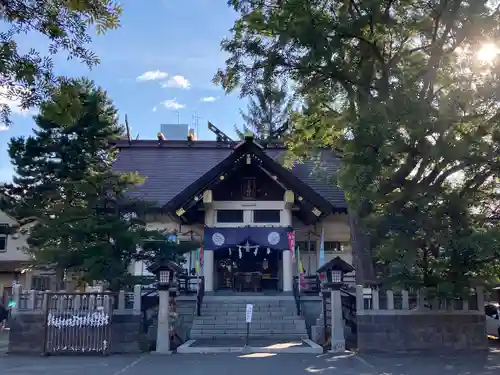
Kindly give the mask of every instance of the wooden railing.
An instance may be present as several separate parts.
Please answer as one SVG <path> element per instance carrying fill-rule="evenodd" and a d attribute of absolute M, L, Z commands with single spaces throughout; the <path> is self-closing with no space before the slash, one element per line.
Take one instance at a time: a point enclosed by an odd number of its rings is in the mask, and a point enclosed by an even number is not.
<path fill-rule="evenodd" d="M 294 286 L 297 286 L 298 291 L 302 294 L 319 295 L 321 288 L 320 279 L 318 275 L 311 275 L 307 276 L 303 276 L 303 281 L 299 288 L 300 276 L 294 276 L 294 283 L 293 281 Z"/>
<path fill-rule="evenodd" d="M 198 280 L 202 278 L 202 277 L 184 275 L 180 275 L 177 277 L 178 283 L 178 288 L 179 294 L 184 295 L 196 295 L 198 291 L 197 284 L 198 284 Z"/>
<path fill-rule="evenodd" d="M 349 326 L 354 333 L 357 329 L 357 311 L 356 313 L 357 306 L 356 299 L 356 295 L 352 293 L 345 289 L 341 289 L 341 293 L 342 307 L 343 318 L 345 321 L 347 326 Z"/>

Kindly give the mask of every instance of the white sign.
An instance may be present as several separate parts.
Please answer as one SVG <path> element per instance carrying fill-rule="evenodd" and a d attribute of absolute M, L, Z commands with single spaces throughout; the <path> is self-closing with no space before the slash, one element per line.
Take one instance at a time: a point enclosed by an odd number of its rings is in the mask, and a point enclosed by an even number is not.
<path fill-rule="evenodd" d="M 246 307 L 246 323 L 251 323 L 252 320 L 253 306 L 252 304 L 247 304 Z"/>

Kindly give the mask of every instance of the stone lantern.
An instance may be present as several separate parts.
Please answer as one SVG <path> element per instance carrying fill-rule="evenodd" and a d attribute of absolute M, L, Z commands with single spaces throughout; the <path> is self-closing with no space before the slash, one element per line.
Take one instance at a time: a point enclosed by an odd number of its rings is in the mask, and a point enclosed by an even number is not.
<path fill-rule="evenodd" d="M 156 354 L 171 354 L 170 345 L 170 322 L 169 299 L 171 289 L 175 294 L 176 278 L 178 274 L 183 272 L 183 268 L 172 261 L 167 261 L 165 262 L 159 262 L 150 267 L 149 266 L 149 271 L 155 274 L 157 279 L 159 301 L 157 329 L 156 348 Z"/>
<path fill-rule="evenodd" d="M 181 266 L 172 261 L 168 261 L 164 262 L 159 262 L 148 268 L 149 271 L 155 274 L 157 280 L 158 290 L 171 290 L 177 286 L 177 275 L 182 274 L 184 270 Z"/>
<path fill-rule="evenodd" d="M 331 347 L 330 352 L 336 353 L 345 351 L 345 344 L 344 327 L 342 306 L 341 293 L 340 289 L 344 284 L 344 274 L 354 271 L 354 268 L 348 263 L 339 257 L 335 257 L 317 270 L 317 273 L 326 273 L 327 280 L 322 286 L 330 293 L 331 315 L 331 325 L 332 329 L 331 338 Z"/>
<path fill-rule="evenodd" d="M 328 289 L 334 289 L 339 290 L 344 284 L 344 275 L 347 273 L 353 272 L 354 270 L 353 266 L 352 266 L 341 258 L 337 256 L 325 264 L 317 270 L 317 274 L 326 273 L 326 281 L 323 286 Z"/>

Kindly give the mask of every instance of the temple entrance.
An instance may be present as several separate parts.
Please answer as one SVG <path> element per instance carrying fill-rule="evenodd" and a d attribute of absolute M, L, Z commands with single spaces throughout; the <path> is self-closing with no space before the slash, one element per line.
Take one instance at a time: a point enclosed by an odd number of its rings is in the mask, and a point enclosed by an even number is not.
<path fill-rule="evenodd" d="M 276 292 L 281 289 L 280 282 L 280 273 L 281 251 L 273 250 L 225 250 L 215 251 L 216 285 L 216 289 L 221 290 L 240 292 Z"/>

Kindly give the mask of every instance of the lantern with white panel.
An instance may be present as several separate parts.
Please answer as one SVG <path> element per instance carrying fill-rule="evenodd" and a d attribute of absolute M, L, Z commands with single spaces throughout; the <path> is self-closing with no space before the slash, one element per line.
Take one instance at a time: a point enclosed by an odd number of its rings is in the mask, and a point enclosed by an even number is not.
<path fill-rule="evenodd" d="M 355 270 L 352 266 L 339 257 L 335 257 L 317 270 L 318 274 L 326 273 L 327 281 L 323 286 L 326 290 L 323 292 L 330 293 L 331 315 L 331 325 L 332 329 L 331 346 L 330 352 L 334 352 L 336 353 L 345 351 L 345 341 L 343 315 L 342 308 L 341 289 L 344 285 L 344 275 Z"/>
<path fill-rule="evenodd" d="M 156 350 L 156 354 L 171 354 L 170 345 L 170 320 L 169 301 L 170 293 L 176 294 L 176 275 L 183 272 L 183 268 L 172 261 L 162 262 L 161 261 L 149 268 L 149 271 L 155 274 L 157 278 L 157 283 L 159 300 L 158 315 Z"/>

